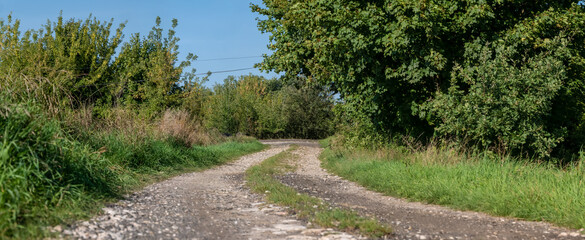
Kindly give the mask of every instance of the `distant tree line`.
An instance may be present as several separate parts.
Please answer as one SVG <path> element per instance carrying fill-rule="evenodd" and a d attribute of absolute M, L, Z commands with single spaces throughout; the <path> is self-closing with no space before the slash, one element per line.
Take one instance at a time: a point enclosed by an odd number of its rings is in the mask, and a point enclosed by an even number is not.
<path fill-rule="evenodd" d="M 229 77 L 221 84 L 216 85 L 213 92 L 205 106 L 204 115 L 208 126 L 217 129 L 221 132 L 231 134 L 241 133 L 262 138 L 325 138 L 333 133 L 333 99 L 327 90 L 320 86 L 307 83 L 305 79 L 295 78 L 291 80 L 273 79 L 268 80 L 262 77 L 249 75 L 238 78 Z"/>
<path fill-rule="evenodd" d="M 6 20 L 0 20 L 0 89 L 6 94 L 32 99 L 42 104 L 52 116 L 71 119 L 71 115 L 90 108 L 90 116 L 100 122 L 113 118 L 116 113 L 115 109 L 123 109 L 135 112 L 142 118 L 152 120 L 160 119 L 167 109 L 177 109 L 188 112 L 191 120 L 227 135 L 234 135 L 241 133 L 264 138 L 290 137 L 307 138 L 321 138 L 331 134 L 332 98 L 323 87 L 295 78 L 270 80 L 256 76 L 228 77 L 223 84 L 217 84 L 212 90 L 203 85 L 207 78 L 197 78 L 194 69 L 190 72 L 184 71 L 197 57 L 189 53 L 184 61 L 178 59 L 179 40 L 176 36 L 177 19 L 173 19 L 171 29 L 165 31 L 161 26 L 161 19 L 157 17 L 153 28 L 145 37 L 135 32 L 127 41 L 123 41 L 125 22 L 113 30 L 113 20 L 105 22 L 91 16 L 85 20 L 57 18 L 54 22 L 49 21 L 40 29 L 20 30 L 20 21 L 8 16 Z"/>

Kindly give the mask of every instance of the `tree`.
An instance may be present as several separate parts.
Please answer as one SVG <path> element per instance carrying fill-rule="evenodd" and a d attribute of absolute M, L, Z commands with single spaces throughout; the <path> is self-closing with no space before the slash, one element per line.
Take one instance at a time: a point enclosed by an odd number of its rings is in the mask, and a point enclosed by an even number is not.
<path fill-rule="evenodd" d="M 221 133 L 230 134 L 242 133 L 262 138 L 279 138 L 283 137 L 306 138 L 323 138 L 329 136 L 331 132 L 331 121 L 333 104 L 331 98 L 324 89 L 316 85 L 308 85 L 304 79 L 298 78 L 287 81 L 280 79 L 266 79 L 262 77 L 251 75 L 245 75 L 238 78 L 231 76 L 225 79 L 223 84 L 215 85 L 213 95 L 209 96 L 206 105 L 205 117 L 207 126 L 218 129 Z"/>
<path fill-rule="evenodd" d="M 369 120 L 364 126 L 373 126 L 377 131 L 388 137 L 396 133 L 432 136 L 436 134 L 443 137 L 445 132 L 435 132 L 435 126 L 447 124 L 429 108 L 427 102 L 434 102 L 438 94 L 449 94 L 449 89 L 458 88 L 464 96 L 471 87 L 469 82 L 455 80 L 460 69 L 477 63 L 470 54 L 481 54 L 475 42 L 479 41 L 491 48 L 491 53 L 503 46 L 513 47 L 516 53 L 506 56 L 515 63 L 501 71 L 524 69 L 531 63 L 522 58 L 542 59 L 539 54 L 547 52 L 551 55 L 566 54 L 561 57 L 563 71 L 567 72 L 567 78 L 562 78 L 557 94 L 548 100 L 547 116 L 552 116 L 551 112 L 563 114 L 544 121 L 544 130 L 548 135 L 563 129 L 578 129 L 584 116 L 583 106 L 577 103 L 583 87 L 582 45 L 584 8 L 574 0 L 551 1 L 543 0 L 530 1 L 510 0 L 423 1 L 412 0 L 359 1 L 355 0 L 263 0 L 265 7 L 251 5 L 252 10 L 264 16 L 258 25 L 260 30 L 271 34 L 269 48 L 275 52 L 265 58 L 260 67 L 266 70 L 284 71 L 287 76 L 305 75 L 309 81 L 315 81 L 331 86 L 339 92 L 341 97 L 347 105 L 344 109 L 357 118 Z M 569 51 L 563 51 L 543 45 L 547 39 L 565 43 Z M 527 138 L 525 143 L 519 143 L 515 148 L 522 148 L 535 143 Z M 557 144 L 565 137 L 576 139 L 572 136 L 554 134 Z M 561 99 L 570 100 L 570 108 L 560 105 Z M 456 138 L 464 139 L 468 135 L 455 133 Z M 537 150 L 545 156 L 551 151 Z M 502 136 L 494 133 L 490 138 L 497 138 Z M 496 141 L 489 140 L 488 145 L 493 146 Z"/>
<path fill-rule="evenodd" d="M 166 108 L 180 105 L 181 101 L 180 99 L 182 90 L 180 83 L 184 68 L 190 65 L 190 61 L 196 59 L 195 55 L 189 54 L 186 60 L 181 62 L 177 66 L 178 58 L 178 44 L 179 38 L 175 36 L 175 29 L 178 24 L 176 19 L 172 19 L 172 29 L 168 30 L 167 36 L 163 37 L 163 30 L 160 26 L 162 20 L 157 16 L 156 23 L 146 38 L 141 38 L 139 33 L 133 34 L 129 42 L 125 43 L 122 47 L 120 55 L 116 59 L 117 75 L 120 82 L 117 84 L 112 93 L 116 98 L 116 102 L 123 100 L 124 104 L 129 105 L 142 104 L 152 114 L 159 113 Z"/>
<path fill-rule="evenodd" d="M 110 96 L 107 91 L 103 91 L 104 87 L 116 80 L 111 62 L 117 48 L 122 41 L 122 31 L 125 24 L 120 24 L 113 35 L 111 29 L 113 20 L 108 22 L 103 22 L 91 17 L 84 20 L 69 19 L 65 20 L 60 15 L 55 23 L 48 21 L 44 27 L 38 30 L 27 30 L 22 35 L 19 29 L 20 23 L 18 19 L 13 22 L 12 17 L 8 16 L 7 22 L 0 21 L 0 37 L 2 41 L 0 55 L 0 73 L 5 81 L 17 78 L 28 82 L 10 83 L 12 85 L 29 85 L 21 88 L 36 88 L 45 94 L 35 95 L 40 99 L 51 93 L 57 93 L 53 96 L 56 104 L 69 105 L 90 104 Z"/>

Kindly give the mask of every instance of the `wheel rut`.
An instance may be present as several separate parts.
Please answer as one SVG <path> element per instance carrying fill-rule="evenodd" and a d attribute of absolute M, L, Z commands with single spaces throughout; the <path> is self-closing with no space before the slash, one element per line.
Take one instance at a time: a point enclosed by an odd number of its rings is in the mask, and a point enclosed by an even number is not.
<path fill-rule="evenodd" d="M 245 156 L 234 162 L 201 172 L 188 173 L 149 186 L 138 192 L 131 194 L 124 199 L 103 209 L 103 214 L 86 221 L 78 222 L 65 229 L 57 228 L 63 238 L 84 239 L 356 239 L 357 237 L 330 229 L 317 228 L 297 219 L 288 213 L 287 209 L 264 202 L 263 197 L 252 193 L 246 188 L 243 176 L 246 169 L 287 149 L 290 144 L 274 144 L 271 148 L 261 152 Z"/>
<path fill-rule="evenodd" d="M 302 146 L 295 152 L 300 156 L 296 172 L 287 174 L 279 178 L 282 183 L 294 188 L 299 192 L 323 199 L 335 206 L 352 209 L 364 215 L 373 217 L 392 226 L 395 234 L 389 238 L 396 239 L 585 239 L 578 231 L 556 227 L 548 223 L 523 221 L 500 217 L 495 217 L 480 213 L 454 210 L 444 207 L 414 202 L 409 202 L 403 199 L 386 196 L 366 189 L 354 183 L 328 173 L 320 167 L 320 161 L 318 157 L 322 150 L 318 147 Z"/>
<path fill-rule="evenodd" d="M 364 215 L 371 216 L 392 226 L 395 233 L 387 238 L 396 239 L 585 239 L 585 237 L 574 230 L 559 228 L 546 223 L 521 221 L 472 212 L 456 211 L 443 207 L 411 202 L 375 193 L 323 170 L 318 159 L 321 150 L 315 141 L 294 140 L 262 141 L 272 147 L 264 151 L 245 156 L 234 162 L 205 171 L 185 174 L 149 186 L 141 191 L 131 194 L 124 199 L 103 209 L 103 214 L 86 221 L 78 222 L 67 228 L 58 230 L 64 238 L 83 239 L 348 239 L 364 239 L 363 237 L 318 227 L 297 219 L 285 208 L 272 205 L 264 202 L 263 196 L 251 193 L 245 185 L 244 174 L 245 170 L 258 163 L 285 150 L 293 143 L 301 146 L 293 153 L 299 156 L 296 172 L 281 176 L 278 180 L 302 193 L 321 198 L 335 206 L 352 209 Z"/>

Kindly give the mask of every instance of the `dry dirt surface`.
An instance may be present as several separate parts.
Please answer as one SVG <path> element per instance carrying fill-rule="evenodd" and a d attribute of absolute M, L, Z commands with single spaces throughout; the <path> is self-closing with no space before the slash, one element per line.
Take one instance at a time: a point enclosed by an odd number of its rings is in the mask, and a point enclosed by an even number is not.
<path fill-rule="evenodd" d="M 336 206 L 353 209 L 364 215 L 375 217 L 393 227 L 395 234 L 387 237 L 393 239 L 585 239 L 577 231 L 554 227 L 549 224 L 494 217 L 479 213 L 455 211 L 442 207 L 409 202 L 369 191 L 353 183 L 329 174 L 320 167 L 318 156 L 321 151 L 316 142 L 299 140 L 280 140 L 278 141 L 263 141 L 272 147 L 262 152 L 245 156 L 234 162 L 205 171 L 186 174 L 152 185 L 122 200 L 103 209 L 103 214 L 90 220 L 77 223 L 64 229 L 59 226 L 53 230 L 61 232 L 64 238 L 83 239 L 363 239 L 363 237 L 317 227 L 296 218 L 284 208 L 265 203 L 263 197 L 252 193 L 246 188 L 243 175 L 246 169 L 286 149 L 290 144 L 297 144 L 301 147 L 294 152 L 300 156 L 297 171 L 284 176 L 279 180 L 299 191 L 322 199 Z"/>

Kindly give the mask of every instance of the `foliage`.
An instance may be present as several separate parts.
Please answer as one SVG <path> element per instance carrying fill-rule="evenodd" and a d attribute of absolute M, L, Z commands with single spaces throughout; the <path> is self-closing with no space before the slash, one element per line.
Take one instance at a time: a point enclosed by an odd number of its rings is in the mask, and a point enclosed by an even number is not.
<path fill-rule="evenodd" d="M 540 0 L 534 1 L 501 0 L 479 1 L 425 1 L 403 0 L 368 1 L 342 0 L 315 0 L 309 1 L 263 0 L 264 6 L 252 5 L 251 9 L 265 17 L 258 24 L 260 31 L 271 33 L 269 49 L 276 51 L 259 65 L 266 70 L 284 71 L 288 77 L 300 75 L 329 86 L 338 91 L 343 102 L 345 120 L 357 119 L 356 125 L 365 128 L 362 132 L 373 132 L 391 140 L 392 135 L 407 134 L 415 137 L 448 136 L 464 141 L 473 134 L 481 133 L 472 140 L 493 148 L 502 143 L 508 151 L 525 151 L 547 157 L 554 151 L 575 153 L 583 143 L 583 115 L 585 107 L 582 103 L 584 64 L 583 29 L 584 7 L 575 0 L 553 1 Z M 493 93 L 500 91 L 495 102 L 507 102 L 503 88 L 512 87 L 511 92 L 523 93 L 517 97 L 525 100 L 538 98 L 543 92 L 549 75 L 553 95 L 542 100 L 543 105 L 526 111 L 518 107 L 505 110 L 508 115 L 498 119 L 506 122 L 504 129 L 481 126 L 471 121 L 457 127 L 450 114 L 458 114 L 466 119 L 480 119 L 487 110 L 501 107 L 486 101 L 490 98 L 467 97 L 471 90 L 482 90 L 479 86 L 469 86 L 478 82 L 501 84 L 498 89 L 485 89 Z M 433 107 L 449 108 L 445 103 L 460 105 L 472 100 L 468 104 L 481 104 L 485 111 L 459 110 L 441 113 Z M 479 79 L 480 75 L 491 70 L 498 71 L 490 80 Z M 524 87 L 533 85 L 539 88 L 524 94 Z M 516 84 L 504 84 L 500 77 L 515 80 Z M 506 57 L 508 62 L 498 61 L 497 57 Z M 521 136 L 523 130 L 531 131 L 525 136 Z M 498 111 L 488 111 L 492 117 Z M 538 104 L 525 102 L 529 107 Z M 554 72 L 545 74 L 545 68 Z M 463 74 L 471 74 L 464 79 Z"/>
<path fill-rule="evenodd" d="M 327 95 L 327 90 L 322 87 L 300 84 L 300 86 L 288 85 L 282 89 L 283 100 L 281 113 L 285 119 L 286 123 L 284 130 L 286 135 L 298 138 L 311 138 L 316 139 L 328 137 L 332 131 L 332 123 L 330 119 L 332 118 L 332 109 L 333 105 L 331 97 Z M 303 81 L 303 79 L 299 79 L 296 81 Z"/>
<path fill-rule="evenodd" d="M 193 54 L 189 54 L 186 61 L 181 62 L 177 67 L 175 63 L 178 61 L 178 44 L 179 38 L 176 37 L 174 30 L 178 24 L 175 18 L 172 22 L 172 29 L 169 30 L 167 36 L 163 36 L 163 29 L 160 27 L 161 21 L 157 16 L 156 23 L 146 38 L 141 38 L 139 33 L 133 34 L 129 42 L 125 43 L 122 47 L 120 55 L 115 60 L 115 64 L 117 68 L 117 74 L 119 83 L 113 88 L 111 94 L 116 97 L 115 101 L 123 101 L 125 105 L 135 105 L 140 104 L 147 109 L 147 113 L 154 114 L 159 113 L 170 107 L 178 106 L 181 102 L 181 96 L 182 89 L 179 83 L 183 69 L 190 65 L 190 61 L 196 58 Z"/>
<path fill-rule="evenodd" d="M 97 114 L 114 106 L 125 106 L 142 107 L 147 117 L 152 117 L 170 107 L 180 106 L 184 91 L 180 81 L 194 80 L 192 75 L 185 75 L 182 80 L 182 72 L 196 57 L 190 53 L 186 60 L 178 63 L 178 41 L 174 29 L 177 25 L 177 19 L 173 20 L 172 27 L 164 37 L 160 18 L 156 18 L 156 24 L 145 39 L 134 33 L 129 42 L 122 44 L 124 22 L 113 32 L 112 27 L 113 21 L 103 22 L 91 17 L 85 20 L 66 20 L 60 15 L 55 23 L 50 21 L 39 30 L 27 30 L 21 34 L 20 21 L 8 16 L 7 21 L 0 21 L 0 38 L 2 43 L 0 47 L 0 88 L 9 88 L 16 93 L 30 91 L 30 87 L 36 88 L 38 92 L 51 93 L 53 101 L 45 103 L 56 111 L 67 108 L 76 109 L 80 107 L 90 105 Z M 26 83 L 8 82 L 16 79 L 26 79 Z M 116 51 L 120 46 L 122 51 L 116 56 Z"/>
<path fill-rule="evenodd" d="M 0 54 L 0 74 L 3 80 L 26 76 L 30 81 L 40 83 L 46 81 L 51 82 L 48 86 L 58 86 L 52 91 L 57 91 L 61 107 L 69 107 L 80 103 L 93 102 L 106 96 L 106 92 L 101 91 L 102 85 L 110 83 L 115 80 L 113 65 L 111 63 L 117 47 L 121 43 L 123 23 L 116 29 L 115 34 L 111 33 L 112 22 L 103 22 L 91 17 L 84 21 L 75 19 L 65 20 L 60 15 L 55 23 L 49 21 L 40 30 L 28 30 L 21 34 L 19 27 L 21 22 L 9 16 L 7 22 L 0 21 L 0 36 L 2 43 Z"/>
<path fill-rule="evenodd" d="M 205 105 L 207 109 L 205 113 L 206 123 L 209 127 L 216 128 L 222 133 L 232 135 L 240 133 L 263 138 L 285 137 L 308 138 L 320 138 L 328 136 L 331 132 L 331 110 L 333 106 L 331 98 L 327 95 L 325 90 L 317 86 L 310 86 L 303 81 L 287 82 L 275 79 L 269 80 L 257 76 L 242 76 L 237 80 L 233 77 L 229 77 L 221 84 L 215 85 L 213 94 Z"/>
<path fill-rule="evenodd" d="M 553 49 L 539 54 L 533 57 L 523 56 L 519 62 L 512 57 L 518 53 L 515 47 L 502 45 L 494 47 L 477 42 L 468 45 L 467 57 L 465 66 L 456 66 L 453 72 L 451 88 L 445 93 L 438 92 L 435 99 L 425 106 L 428 112 L 440 119 L 436 128 L 437 133 L 473 142 L 485 147 L 498 146 L 503 153 L 510 149 L 518 150 L 524 147 L 542 157 L 547 156 L 552 150 L 566 135 L 566 128 L 559 126 L 555 128 L 550 128 L 552 102 L 559 93 L 566 78 L 565 68 L 562 61 L 566 51 L 566 43 L 562 43 L 558 38 L 549 43 Z"/>

